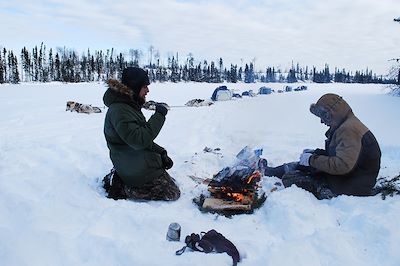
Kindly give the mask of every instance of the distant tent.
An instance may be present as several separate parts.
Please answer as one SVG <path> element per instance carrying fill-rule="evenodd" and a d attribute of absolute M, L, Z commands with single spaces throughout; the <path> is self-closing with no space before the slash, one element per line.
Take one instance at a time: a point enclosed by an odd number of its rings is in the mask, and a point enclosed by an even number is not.
<path fill-rule="evenodd" d="M 271 94 L 273 90 L 271 88 L 265 87 L 264 86 L 259 89 L 259 94 Z"/>
<path fill-rule="evenodd" d="M 219 86 L 221 87 L 217 87 L 214 91 L 211 98 L 212 101 L 222 101 L 231 100 L 232 96 L 232 92 L 225 86 Z"/>
<path fill-rule="evenodd" d="M 292 91 L 292 87 L 290 86 L 285 86 L 285 91 L 287 92 L 291 92 Z"/>
<path fill-rule="evenodd" d="M 247 91 L 242 92 L 242 96 L 256 97 L 255 96 L 257 95 L 251 90 Z"/>

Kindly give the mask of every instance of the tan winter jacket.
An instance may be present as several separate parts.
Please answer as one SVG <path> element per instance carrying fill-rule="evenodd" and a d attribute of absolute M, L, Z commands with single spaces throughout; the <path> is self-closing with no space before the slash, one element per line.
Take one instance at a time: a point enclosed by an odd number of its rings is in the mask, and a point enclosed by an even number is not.
<path fill-rule="evenodd" d="M 327 110 L 331 116 L 330 128 L 326 134 L 327 138 L 325 147 L 326 155 L 314 155 L 310 157 L 310 166 L 311 166 L 322 172 L 333 192 L 339 194 L 356 195 L 363 196 L 369 195 L 376 182 L 376 178 L 380 168 L 380 164 L 381 152 L 378 144 L 373 134 L 353 113 L 349 105 L 340 96 L 333 94 L 324 94 L 314 106 L 321 106 Z"/>

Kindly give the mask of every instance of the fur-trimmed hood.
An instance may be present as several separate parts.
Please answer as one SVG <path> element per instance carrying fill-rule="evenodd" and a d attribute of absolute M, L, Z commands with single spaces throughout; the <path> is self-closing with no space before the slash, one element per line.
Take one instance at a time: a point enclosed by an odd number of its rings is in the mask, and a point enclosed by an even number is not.
<path fill-rule="evenodd" d="M 329 112 L 330 122 L 330 128 L 333 130 L 339 126 L 343 121 L 351 115 L 353 115 L 352 109 L 344 99 L 340 96 L 332 93 L 329 93 L 322 96 L 315 104 L 311 104 L 310 109 L 311 113 L 321 118 L 321 112 L 317 112 L 322 110 Z"/>
<path fill-rule="evenodd" d="M 119 81 L 115 79 L 110 79 L 105 83 L 108 85 L 109 89 L 113 90 L 113 91 L 123 95 L 128 95 L 131 99 L 133 95 L 133 91 L 130 88 L 123 84 Z"/>
<path fill-rule="evenodd" d="M 133 92 L 130 88 L 123 84 L 119 81 L 114 79 L 109 79 L 111 80 L 106 81 L 108 88 L 103 97 L 103 102 L 108 108 L 111 104 L 116 103 L 125 103 L 129 105 L 130 105 L 136 109 L 140 110 L 140 106 L 139 105 L 135 99 L 135 96 Z"/>

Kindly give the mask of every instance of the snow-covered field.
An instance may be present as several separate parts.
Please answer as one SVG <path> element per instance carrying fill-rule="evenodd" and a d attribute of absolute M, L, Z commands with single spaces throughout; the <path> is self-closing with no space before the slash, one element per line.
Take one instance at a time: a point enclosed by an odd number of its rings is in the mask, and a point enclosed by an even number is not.
<path fill-rule="evenodd" d="M 387 95 L 383 85 L 335 84 L 308 84 L 309 91 L 274 94 L 217 103 L 210 107 L 189 108 L 175 107 L 168 113 L 166 122 L 156 142 L 167 149 L 175 164 L 169 172 L 177 181 L 182 191 L 182 197 L 174 203 L 119 201 L 107 199 L 98 181 L 112 168 L 103 134 L 104 113 L 90 115 L 65 112 L 65 105 L 68 99 L 101 107 L 104 84 L 70 84 L 52 83 L 41 84 L 1 85 L 0 93 L 0 265 L 140 265 L 231 265 L 231 258 L 226 254 L 208 254 L 187 251 L 180 257 L 174 253 L 184 245 L 183 240 L 187 234 L 216 229 L 236 245 L 242 256 L 241 265 L 400 265 L 400 227 L 400 197 L 390 197 L 383 201 L 380 196 L 362 198 L 343 196 L 330 200 L 319 201 L 306 191 L 293 187 L 272 193 L 261 208 L 250 215 L 238 215 L 231 218 L 200 212 L 191 200 L 207 188 L 193 182 L 187 175 L 210 177 L 224 167 L 232 163 L 236 154 L 246 145 L 262 147 L 270 165 L 276 165 L 297 159 L 303 148 L 323 147 L 326 128 L 309 110 L 309 105 L 326 92 L 338 93 L 348 101 L 355 113 L 375 134 L 382 148 L 382 167 L 379 176 L 392 177 L 400 173 L 400 146 L 399 129 L 400 98 Z M 173 106 L 180 106 L 193 98 L 208 99 L 216 85 L 208 84 L 181 83 L 177 84 L 151 84 L 148 100 L 163 101 Z M 170 222 L 178 222 L 182 227 L 181 242 L 169 242 L 164 239 Z M 256 90 L 264 84 L 226 84 L 238 92 L 250 89 Z M 222 155 L 202 152 L 206 146 L 212 148 L 220 148 Z M 275 89 L 282 89 L 285 84 L 266 84 Z M 153 112 L 143 111 L 148 118 Z"/>

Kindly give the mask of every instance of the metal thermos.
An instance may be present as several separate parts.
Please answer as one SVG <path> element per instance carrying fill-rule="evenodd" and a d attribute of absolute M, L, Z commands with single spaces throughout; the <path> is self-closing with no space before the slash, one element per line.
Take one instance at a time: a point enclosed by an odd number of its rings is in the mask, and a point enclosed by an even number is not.
<path fill-rule="evenodd" d="M 178 223 L 171 223 L 168 228 L 167 235 L 166 234 L 166 239 L 170 241 L 180 241 L 181 227 Z"/>

